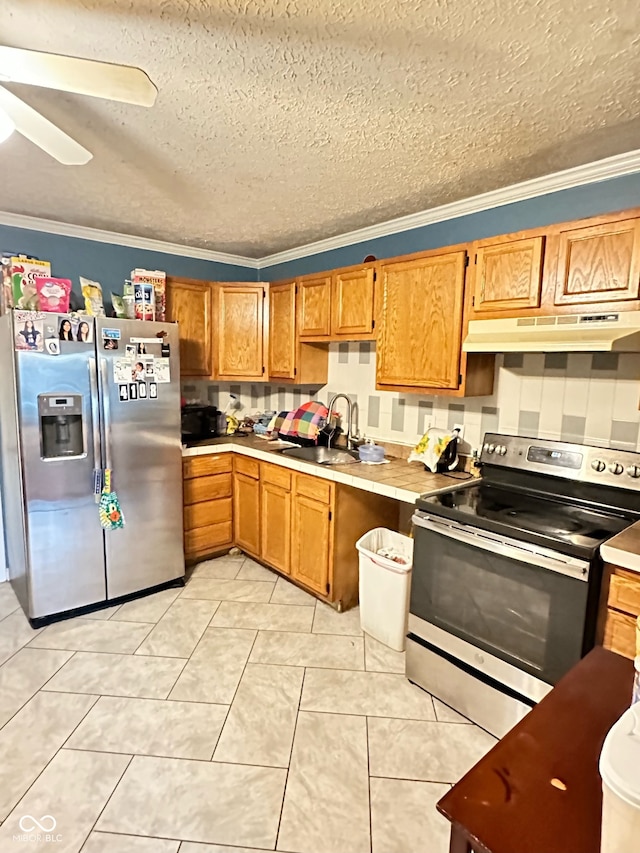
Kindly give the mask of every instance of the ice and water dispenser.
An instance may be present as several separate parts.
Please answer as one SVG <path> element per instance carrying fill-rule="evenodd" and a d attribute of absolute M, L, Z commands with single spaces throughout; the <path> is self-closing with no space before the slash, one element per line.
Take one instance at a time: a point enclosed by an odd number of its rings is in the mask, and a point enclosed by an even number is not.
<path fill-rule="evenodd" d="M 41 457 L 46 460 L 76 458 L 84 455 L 84 439 L 82 401 L 82 395 L 55 395 L 45 394 L 38 396 L 38 406 L 41 452 Z"/>

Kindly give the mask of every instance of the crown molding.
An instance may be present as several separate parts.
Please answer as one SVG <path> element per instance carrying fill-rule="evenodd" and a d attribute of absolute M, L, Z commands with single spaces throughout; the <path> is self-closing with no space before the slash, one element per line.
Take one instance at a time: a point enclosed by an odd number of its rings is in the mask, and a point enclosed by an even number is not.
<path fill-rule="evenodd" d="M 38 231 L 46 233 L 141 249 L 151 251 L 255 269 L 259 269 L 259 263 L 256 259 L 148 238 L 114 232 L 40 218 L 0 211 L 0 225 Z"/>
<path fill-rule="evenodd" d="M 640 172 L 640 149 L 629 152 L 525 181 L 465 199 L 401 217 L 263 257 L 259 259 L 259 270 L 286 262 L 429 225 L 563 190 Z"/>
<path fill-rule="evenodd" d="M 529 180 L 471 197 L 293 248 L 257 259 L 184 245 L 12 213 L 0 211 L 0 225 L 95 241 L 260 270 L 279 264 L 402 232 L 563 190 L 640 172 L 640 149 Z"/>

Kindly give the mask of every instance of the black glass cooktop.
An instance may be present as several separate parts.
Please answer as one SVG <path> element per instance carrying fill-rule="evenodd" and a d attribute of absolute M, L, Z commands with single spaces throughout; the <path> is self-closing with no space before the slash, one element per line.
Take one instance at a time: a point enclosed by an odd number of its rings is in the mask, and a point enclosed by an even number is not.
<path fill-rule="evenodd" d="M 605 512 L 585 507 L 557 497 L 541 497 L 484 483 L 479 483 L 465 488 L 446 493 L 420 498 L 418 502 L 419 509 L 478 527 L 493 530 L 515 538 L 534 541 L 575 555 L 592 554 L 600 544 L 621 531 L 631 523 L 631 519 L 623 513 Z"/>

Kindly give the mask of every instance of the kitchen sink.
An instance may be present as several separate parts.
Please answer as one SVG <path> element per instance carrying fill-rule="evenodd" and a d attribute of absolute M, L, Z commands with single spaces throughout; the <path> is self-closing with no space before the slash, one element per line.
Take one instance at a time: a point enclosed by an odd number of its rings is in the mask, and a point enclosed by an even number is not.
<path fill-rule="evenodd" d="M 284 456 L 325 465 L 340 465 L 354 463 L 359 461 L 358 456 L 349 451 L 337 448 L 330 448 L 322 446 L 313 446 L 309 447 L 298 447 L 288 448 L 280 452 Z"/>

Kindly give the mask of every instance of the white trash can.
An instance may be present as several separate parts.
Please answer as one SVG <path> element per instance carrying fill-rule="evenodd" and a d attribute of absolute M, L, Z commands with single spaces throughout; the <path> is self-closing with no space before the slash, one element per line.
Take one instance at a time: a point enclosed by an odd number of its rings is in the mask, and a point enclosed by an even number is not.
<path fill-rule="evenodd" d="M 397 532 L 383 528 L 376 528 L 363 535 L 356 544 L 359 555 L 359 594 L 361 627 L 369 635 L 397 651 L 403 651 L 405 647 L 413 554 L 413 539 Z M 378 554 L 381 549 L 389 549 L 403 556 L 407 563 L 400 563 Z"/>
<path fill-rule="evenodd" d="M 640 849 L 640 703 L 634 703 L 614 725 L 606 736 L 600 758 L 599 766 L 603 791 L 601 853 L 639 853 Z"/>

